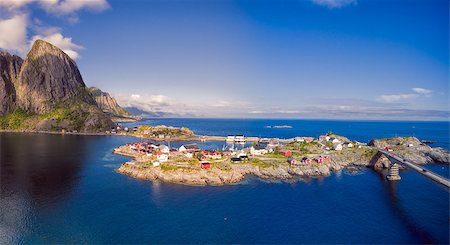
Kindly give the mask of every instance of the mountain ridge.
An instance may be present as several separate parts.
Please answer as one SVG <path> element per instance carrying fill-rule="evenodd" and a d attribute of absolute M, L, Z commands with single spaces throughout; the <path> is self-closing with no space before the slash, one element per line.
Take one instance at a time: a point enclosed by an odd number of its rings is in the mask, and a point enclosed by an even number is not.
<path fill-rule="evenodd" d="M 92 96 L 95 100 L 100 109 L 101 109 L 106 113 L 111 116 L 113 120 L 118 121 L 129 120 L 134 121 L 140 119 L 136 116 L 134 116 L 128 111 L 119 105 L 114 97 L 112 97 L 109 93 L 105 92 L 100 89 L 96 87 L 89 87 L 88 90 Z"/>

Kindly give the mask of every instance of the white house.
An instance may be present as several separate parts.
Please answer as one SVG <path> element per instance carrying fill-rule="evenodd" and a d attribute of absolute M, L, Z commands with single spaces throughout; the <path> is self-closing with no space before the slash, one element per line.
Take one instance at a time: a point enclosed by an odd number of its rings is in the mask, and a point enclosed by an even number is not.
<path fill-rule="evenodd" d="M 159 148 L 160 152 L 167 153 L 171 152 L 170 151 L 169 147 L 165 145 L 160 145 Z"/>
<path fill-rule="evenodd" d="M 152 165 L 155 167 L 160 166 L 160 162 L 158 161 L 153 161 Z"/>
<path fill-rule="evenodd" d="M 160 152 L 157 154 L 157 158 L 159 162 L 164 162 L 168 161 L 169 156 L 168 155 L 167 153 Z"/>
<path fill-rule="evenodd" d="M 185 155 L 184 156 L 188 158 L 193 158 L 193 153 L 191 152 L 187 152 L 183 154 Z"/>
<path fill-rule="evenodd" d="M 342 142 L 338 139 L 336 138 L 330 138 L 330 139 L 333 144 L 337 144 Z"/>
<path fill-rule="evenodd" d="M 237 154 L 236 158 L 237 157 L 246 156 L 248 155 L 242 150 L 240 150 Z"/>
<path fill-rule="evenodd" d="M 352 142 L 350 142 L 345 145 L 349 148 L 353 148 L 354 146 Z"/>
<path fill-rule="evenodd" d="M 339 143 L 334 145 L 334 150 L 339 151 L 341 151 L 343 148 L 342 144 Z"/>
<path fill-rule="evenodd" d="M 293 139 L 297 142 L 304 142 L 305 141 L 303 137 L 296 137 Z"/>
<path fill-rule="evenodd" d="M 182 145 L 179 149 L 179 151 L 184 153 L 185 152 L 195 152 L 200 150 L 200 149 L 197 144 L 189 144 L 185 145 Z"/>
<path fill-rule="evenodd" d="M 262 155 L 268 153 L 268 150 L 262 146 L 258 145 L 254 146 L 251 146 L 250 150 L 250 154 L 253 155 Z"/>

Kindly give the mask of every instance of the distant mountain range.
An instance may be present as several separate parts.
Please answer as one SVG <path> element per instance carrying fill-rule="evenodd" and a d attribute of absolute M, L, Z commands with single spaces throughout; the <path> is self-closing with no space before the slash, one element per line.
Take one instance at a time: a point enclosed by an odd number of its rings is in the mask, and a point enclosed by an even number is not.
<path fill-rule="evenodd" d="M 96 88 L 87 88 L 75 62 L 60 49 L 47 42 L 36 39 L 25 60 L 17 56 L 4 52 L 0 52 L 0 129 L 41 130 L 55 131 L 64 129 L 88 132 L 97 132 L 109 129 L 115 125 L 111 120 L 111 116 L 127 117 L 132 116 L 117 104 L 114 98 Z"/>
<path fill-rule="evenodd" d="M 174 113 L 169 112 L 155 111 L 149 111 L 135 107 L 124 107 L 125 110 L 136 116 L 138 116 L 142 118 L 169 118 L 188 117 L 195 117 L 195 115 L 193 114 L 184 114 L 182 115 Z"/>
<path fill-rule="evenodd" d="M 95 87 L 93 87 L 87 88 L 95 100 L 99 108 L 112 117 L 112 119 L 117 121 L 130 120 L 137 120 L 140 118 L 138 117 L 133 115 L 128 111 L 123 108 L 117 103 L 116 99 L 112 97 L 109 93 L 103 91 Z"/>

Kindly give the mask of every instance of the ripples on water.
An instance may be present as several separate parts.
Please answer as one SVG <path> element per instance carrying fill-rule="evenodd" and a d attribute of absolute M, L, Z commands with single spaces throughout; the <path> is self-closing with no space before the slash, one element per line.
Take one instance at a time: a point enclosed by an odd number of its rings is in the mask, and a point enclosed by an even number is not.
<path fill-rule="evenodd" d="M 448 243 L 449 221 L 448 194 L 446 190 L 412 171 L 401 171 L 402 180 L 395 183 L 385 181 L 385 176 L 364 168 L 356 175 L 348 175 L 345 170 L 326 178 L 310 178 L 299 181 L 282 181 L 275 183 L 250 178 L 240 184 L 220 187 L 192 187 L 135 180 L 114 171 L 114 166 L 118 166 L 130 158 L 109 154 L 114 147 L 137 140 L 129 137 L 102 137 L 23 134 L 10 134 L 0 133 L 0 243 L 187 243 L 411 243 Z M 429 170 L 448 175 L 448 166 L 428 165 Z"/>

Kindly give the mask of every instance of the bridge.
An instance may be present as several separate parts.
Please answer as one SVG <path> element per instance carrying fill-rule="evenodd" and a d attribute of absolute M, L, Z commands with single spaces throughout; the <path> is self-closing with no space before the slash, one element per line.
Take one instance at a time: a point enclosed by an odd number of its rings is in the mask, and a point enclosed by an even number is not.
<path fill-rule="evenodd" d="M 379 152 L 388 158 L 391 162 L 392 163 L 397 163 L 407 167 L 418 172 L 419 173 L 432 180 L 448 188 L 450 188 L 450 181 L 446 178 L 439 175 L 422 167 L 410 162 L 395 155 L 388 151 L 379 149 Z"/>

